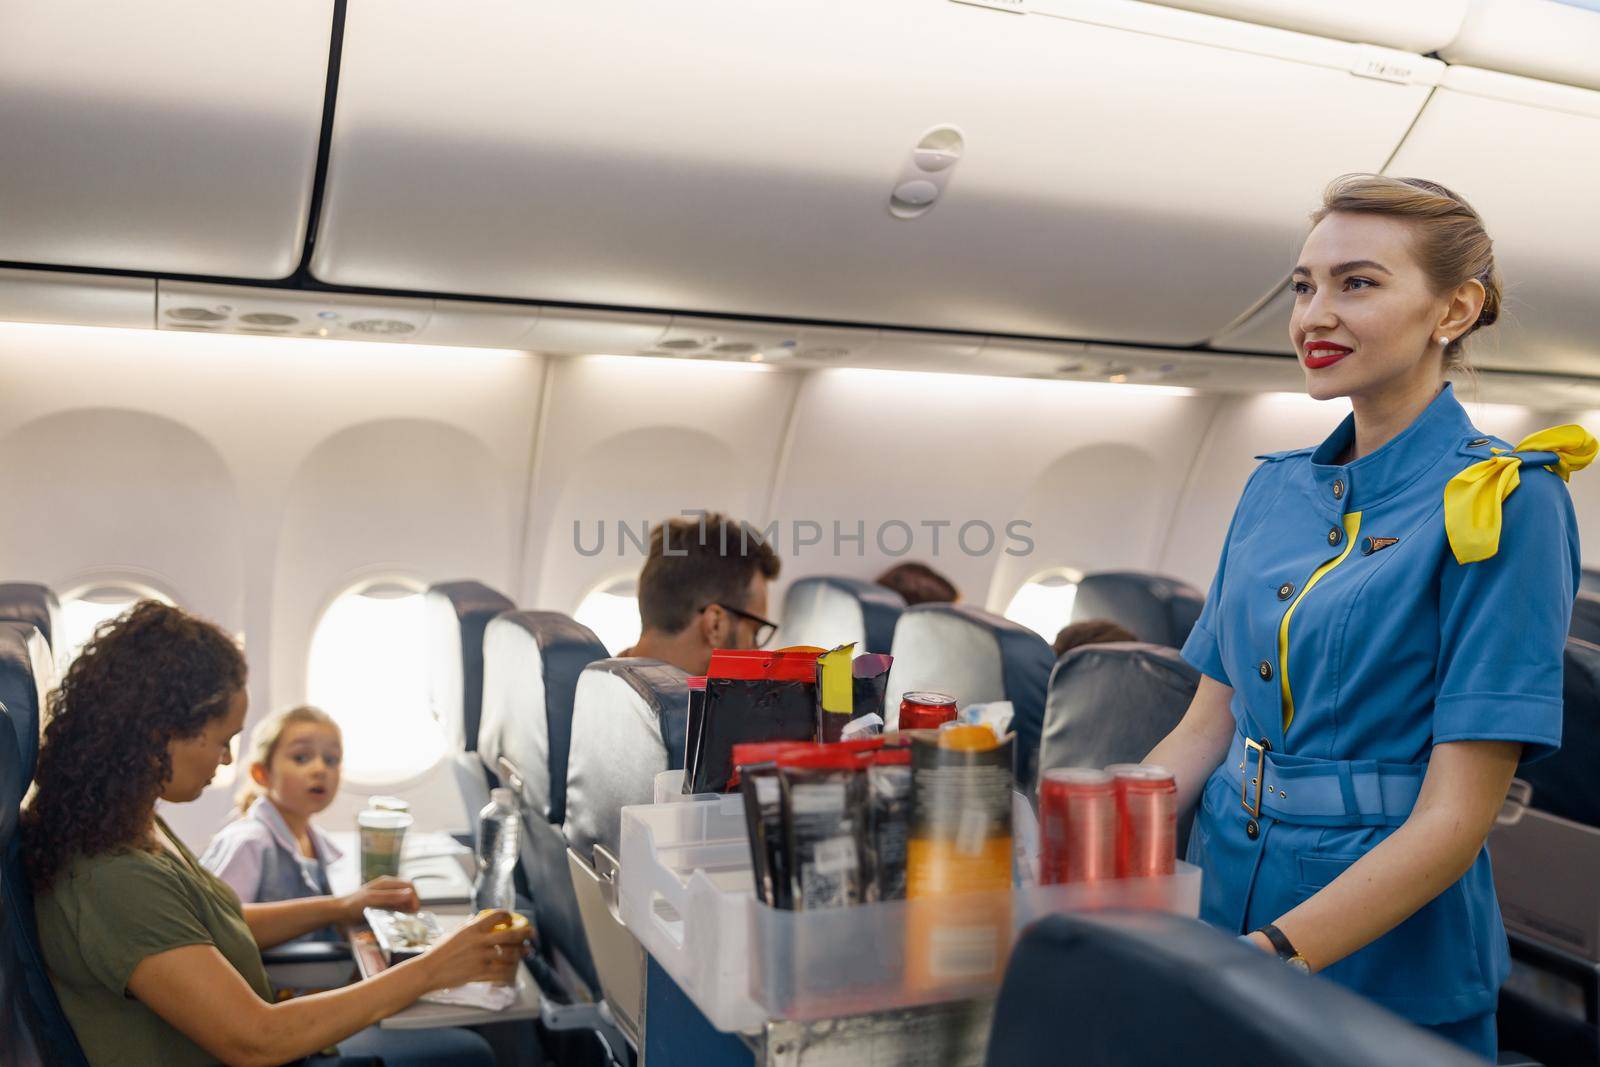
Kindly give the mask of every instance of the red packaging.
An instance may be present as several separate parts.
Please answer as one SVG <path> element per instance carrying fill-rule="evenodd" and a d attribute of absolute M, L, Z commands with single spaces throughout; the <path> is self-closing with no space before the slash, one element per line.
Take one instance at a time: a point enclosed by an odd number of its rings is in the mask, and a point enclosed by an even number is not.
<path fill-rule="evenodd" d="M 900 704 L 898 730 L 925 729 L 934 729 L 947 722 L 955 721 L 957 714 L 956 701 L 954 697 L 942 693 L 924 691 L 905 693 Z"/>
<path fill-rule="evenodd" d="M 1038 794 L 1041 847 L 1040 878 L 1042 885 L 1109 880 L 1117 876 L 1117 800 L 1113 777 L 1103 771 L 1081 768 L 1060 768 L 1045 771 L 1041 777 Z"/>
<path fill-rule="evenodd" d="M 1137 765 L 1118 769 L 1114 775 L 1117 816 L 1117 876 L 1121 878 L 1172 875 L 1175 869 L 1176 835 L 1176 786 L 1174 776 L 1164 768 L 1152 765 Z"/>

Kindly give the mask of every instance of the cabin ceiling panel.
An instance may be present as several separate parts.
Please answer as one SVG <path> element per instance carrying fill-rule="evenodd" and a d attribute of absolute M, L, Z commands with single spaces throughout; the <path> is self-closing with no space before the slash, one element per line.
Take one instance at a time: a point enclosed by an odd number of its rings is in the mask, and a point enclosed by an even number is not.
<path fill-rule="evenodd" d="M 334 0 L 246 0 L 221 4 L 200 0 L 161 0 L 152 4 L 111 4 L 89 0 L 10 0 L 0 8 L 0 140 L 6 160 L 0 171 L 0 260 L 248 278 L 279 278 L 292 273 L 302 256 L 324 100 Z"/>
<path fill-rule="evenodd" d="M 1479 367 L 1593 375 L 1600 366 L 1600 316 L 1596 315 L 1594 280 L 1600 273 L 1600 122 L 1600 93 L 1468 68 L 1451 67 L 1387 171 L 1399 175 L 1420 175 L 1444 183 L 1469 200 L 1484 218 L 1507 289 L 1501 321 L 1472 350 Z"/>
<path fill-rule="evenodd" d="M 33 323 L 73 323 L 78 325 L 148 329 L 153 323 L 155 308 L 155 283 L 148 279 L 69 274 L 57 272 L 16 270 L 0 270 L 0 320 Z"/>
<path fill-rule="evenodd" d="M 1455 38 L 1466 15 L 1471 0 L 1408 0 L 1404 4 L 1387 0 L 1299 0 L 1295 3 L 1285 3 L 1281 0 L 1151 0 L 1158 4 L 1358 43 L 1371 43 L 1425 54 L 1437 50 Z"/>
<path fill-rule="evenodd" d="M 1332 173 L 1381 166 L 1406 132 L 1441 65 L 1436 61 L 1144 4 L 1094 4 L 1083 22 L 1076 4 L 1042 2 L 1025 18 L 961 4 L 705 0 L 667 5 L 610 2 L 534 5 L 502 0 L 455 8 L 418 0 L 351 0 L 327 188 L 312 271 L 329 284 L 507 296 L 521 299 L 1021 334 L 1191 344 L 1214 335 L 1260 298 L 1289 265 L 1306 211 Z M 917 170 L 911 153 L 927 132 L 957 128 L 965 150 L 946 172 Z M 947 181 L 929 211 L 911 220 L 890 214 L 890 194 L 901 180 Z M 1380 59 L 1390 80 L 1351 75 Z M 1306 114 L 1319 114 L 1315 137 L 1306 137 Z"/>

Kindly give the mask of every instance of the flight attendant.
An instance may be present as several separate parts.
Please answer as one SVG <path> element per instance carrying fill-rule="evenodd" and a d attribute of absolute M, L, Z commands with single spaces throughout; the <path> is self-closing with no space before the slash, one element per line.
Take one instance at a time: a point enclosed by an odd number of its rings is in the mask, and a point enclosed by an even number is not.
<path fill-rule="evenodd" d="M 1515 446 L 1475 429 L 1444 375 L 1463 366 L 1463 341 L 1498 318 L 1502 293 L 1489 238 L 1477 213 L 1455 193 L 1428 181 L 1350 174 L 1329 186 L 1293 273 L 1292 337 L 1313 399 L 1349 398 L 1353 412 L 1320 446 L 1262 456 L 1236 509 L 1203 613 L 1182 652 L 1204 675 L 1185 718 L 1147 758 L 1175 770 L 1183 807 L 1199 802 L 1189 858 L 1203 868 L 1202 917 L 1303 970 L 1319 972 L 1492 1060 L 1496 1053 L 1494 1011 L 1510 959 L 1484 843 L 1519 761 L 1550 754 L 1561 741 L 1563 653 L 1580 565 L 1578 531 L 1564 480 L 1595 457 L 1596 440 L 1576 425 L 1540 431 Z"/>

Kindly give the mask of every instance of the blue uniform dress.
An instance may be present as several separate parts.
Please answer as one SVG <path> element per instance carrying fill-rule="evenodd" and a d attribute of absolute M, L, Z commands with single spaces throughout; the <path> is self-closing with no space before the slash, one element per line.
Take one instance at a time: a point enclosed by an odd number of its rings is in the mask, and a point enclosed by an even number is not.
<path fill-rule="evenodd" d="M 1378 450 L 1344 466 L 1336 462 L 1354 440 L 1352 416 L 1319 447 L 1263 456 L 1239 502 L 1202 616 L 1182 650 L 1189 663 L 1235 690 L 1230 706 L 1239 729 L 1228 755 L 1205 784 L 1188 857 L 1204 869 L 1202 918 L 1230 932 L 1244 933 L 1274 921 L 1324 887 L 1404 822 L 1415 801 L 1435 743 L 1505 739 L 1524 743 L 1524 760 L 1554 752 L 1561 740 L 1563 650 L 1580 569 L 1577 521 L 1562 477 L 1543 468 L 1559 459 L 1552 453 L 1516 454 L 1521 482 L 1504 500 L 1498 551 L 1476 563 L 1458 564 L 1445 531 L 1445 485 L 1464 469 L 1512 449 L 1507 443 L 1476 431 L 1448 385 L 1409 428 Z M 1485 848 L 1466 875 L 1389 933 L 1322 973 L 1401 1014 L 1494 1058 L 1493 1014 L 1510 959 Z"/>

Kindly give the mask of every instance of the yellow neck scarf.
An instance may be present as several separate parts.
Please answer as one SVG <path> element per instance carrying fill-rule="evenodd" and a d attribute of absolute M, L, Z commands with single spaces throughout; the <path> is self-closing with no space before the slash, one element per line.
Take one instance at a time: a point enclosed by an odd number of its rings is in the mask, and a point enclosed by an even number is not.
<path fill-rule="evenodd" d="M 1521 453 L 1553 453 L 1557 462 L 1545 466 L 1566 481 L 1572 472 L 1588 466 L 1600 449 L 1600 443 L 1581 426 L 1569 424 L 1540 431 L 1522 440 L 1513 451 L 1473 464 L 1455 476 L 1445 487 L 1444 512 L 1447 536 L 1458 564 L 1465 564 L 1491 558 L 1499 549 L 1503 502 L 1520 484 Z"/>

